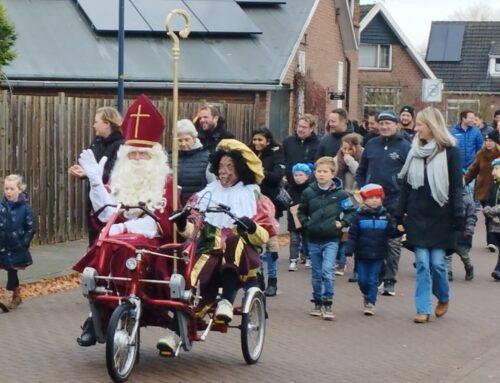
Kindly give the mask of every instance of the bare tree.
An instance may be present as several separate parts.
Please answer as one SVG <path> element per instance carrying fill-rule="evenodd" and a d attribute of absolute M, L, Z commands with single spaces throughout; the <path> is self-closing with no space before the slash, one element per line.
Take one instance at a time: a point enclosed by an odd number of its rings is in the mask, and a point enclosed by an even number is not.
<path fill-rule="evenodd" d="M 500 5 L 495 1 L 496 5 L 492 5 L 493 2 L 489 0 L 478 0 L 466 7 L 458 9 L 450 14 L 448 17 L 449 20 L 458 21 L 500 21 Z"/>

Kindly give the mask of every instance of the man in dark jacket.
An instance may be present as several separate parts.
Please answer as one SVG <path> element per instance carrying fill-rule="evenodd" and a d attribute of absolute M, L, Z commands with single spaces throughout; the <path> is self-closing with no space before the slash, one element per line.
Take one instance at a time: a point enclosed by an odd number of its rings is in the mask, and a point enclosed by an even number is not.
<path fill-rule="evenodd" d="M 403 166 L 411 146 L 410 142 L 405 139 L 398 131 L 398 118 L 394 112 L 389 109 L 380 113 L 377 118 L 380 133 L 379 137 L 374 138 L 367 142 L 356 175 L 356 179 L 357 183 L 360 188 L 369 183 L 376 183 L 383 187 L 385 195 L 384 206 L 391 215 L 395 216 L 397 210 L 400 187 L 397 177 Z M 394 288 L 401 250 L 401 242 L 400 238 L 389 240 L 389 247 L 384 274 L 384 295 L 394 296 L 395 292 Z"/>
<path fill-rule="evenodd" d="M 415 133 L 414 129 L 415 127 L 415 120 L 414 122 L 415 114 L 415 107 L 408 105 L 406 105 L 401 108 L 399 116 L 401 132 L 405 132 L 411 137 L 410 141 L 414 137 Z"/>
<path fill-rule="evenodd" d="M 204 148 L 209 150 L 210 154 L 214 153 L 218 144 L 222 139 L 231 138 L 235 138 L 234 134 L 231 133 L 224 129 L 224 119 L 216 108 L 210 105 L 204 105 L 199 110 L 195 122 L 198 132 L 198 136 Z"/>
<path fill-rule="evenodd" d="M 320 142 L 317 153 L 317 158 L 324 156 L 328 156 L 335 157 L 341 146 L 342 137 L 353 132 L 352 124 L 348 124 L 348 119 L 347 112 L 343 109 L 334 109 L 329 115 L 327 126 L 327 131 Z"/>
<path fill-rule="evenodd" d="M 286 175 L 288 183 L 293 184 L 294 182 L 292 171 L 293 166 L 298 163 L 314 163 L 317 156 L 317 151 L 320 141 L 314 130 L 316 126 L 316 118 L 312 115 L 306 113 L 299 119 L 296 130 L 296 134 L 286 137 L 283 142 L 283 151 L 286 170 Z"/>

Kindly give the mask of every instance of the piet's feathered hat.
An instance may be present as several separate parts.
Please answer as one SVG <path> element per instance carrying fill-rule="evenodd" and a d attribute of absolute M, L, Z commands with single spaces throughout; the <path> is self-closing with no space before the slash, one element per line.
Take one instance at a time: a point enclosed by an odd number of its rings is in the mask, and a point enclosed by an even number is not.
<path fill-rule="evenodd" d="M 250 170 L 254 173 L 257 184 L 260 184 L 264 178 L 263 166 L 261 161 L 255 153 L 243 143 L 235 139 L 222 139 L 219 143 L 216 150 L 223 150 L 227 152 L 232 151 L 236 151 L 240 152 L 247 165 Z"/>
<path fill-rule="evenodd" d="M 122 129 L 125 139 L 125 144 L 140 147 L 151 147 L 158 143 L 165 127 L 164 119 L 160 113 L 147 96 L 143 94 L 138 97 L 128 109 L 122 124 Z"/>

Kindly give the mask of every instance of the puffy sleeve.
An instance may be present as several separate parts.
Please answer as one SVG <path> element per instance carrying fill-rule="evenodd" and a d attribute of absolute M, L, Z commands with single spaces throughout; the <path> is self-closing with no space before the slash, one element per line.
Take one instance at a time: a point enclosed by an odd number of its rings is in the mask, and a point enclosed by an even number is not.
<path fill-rule="evenodd" d="M 258 245 L 261 245 L 267 242 L 269 238 L 278 234 L 279 229 L 279 225 L 275 217 L 275 210 L 274 205 L 270 199 L 264 195 L 260 194 L 257 200 L 256 213 L 252 218 L 257 225 L 257 229 L 255 233 L 247 235 L 251 243 Z"/>

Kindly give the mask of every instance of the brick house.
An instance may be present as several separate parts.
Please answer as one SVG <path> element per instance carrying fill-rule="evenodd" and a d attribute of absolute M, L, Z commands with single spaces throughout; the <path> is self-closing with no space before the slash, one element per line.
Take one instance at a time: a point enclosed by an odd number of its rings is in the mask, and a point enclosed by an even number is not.
<path fill-rule="evenodd" d="M 485 122 L 491 122 L 495 110 L 500 109 L 500 22 L 496 21 L 459 22 L 455 21 L 441 21 L 432 23 L 427 52 L 426 61 L 438 78 L 442 79 L 444 83 L 442 109 L 446 111 L 447 122 L 451 125 L 457 122 L 461 111 L 467 109 L 481 112 Z"/>
<path fill-rule="evenodd" d="M 353 115 L 358 115 L 357 56 L 357 31 L 354 27 L 359 16 L 359 0 L 315 0 L 283 1 L 213 0 L 206 11 L 200 10 L 201 2 L 192 0 L 147 2 L 135 0 L 125 0 L 125 97 L 132 98 L 142 92 L 154 97 L 171 97 L 172 73 L 171 42 L 165 34 L 163 20 L 171 9 L 182 8 L 191 13 L 191 34 L 188 39 L 181 39 L 179 94 L 181 102 L 206 101 L 213 103 L 248 103 L 254 106 L 254 117 L 247 130 L 266 123 L 280 139 L 292 131 L 298 115 L 308 111 L 316 114 L 322 124 L 329 109 L 340 106 L 348 108 Z M 91 97 L 113 97 L 116 92 L 117 66 L 117 10 L 114 2 L 92 0 L 4 0 L 7 15 L 15 25 L 18 36 L 16 44 L 17 58 L 4 71 L 1 87 L 17 94 L 40 94 L 53 95 L 63 91 L 68 95 Z M 330 95 L 344 100 L 330 100 Z"/>
<path fill-rule="evenodd" d="M 422 107 L 421 97 L 422 79 L 435 79 L 435 75 L 398 26 L 385 7 L 380 3 L 373 5 L 364 5 L 360 7 L 361 16 L 360 31 L 359 62 L 358 84 L 359 94 L 359 108 L 365 116 L 371 111 L 379 111 L 383 109 L 393 109 L 398 111 L 401 106 L 407 104 L 414 105 L 417 109 Z"/>

